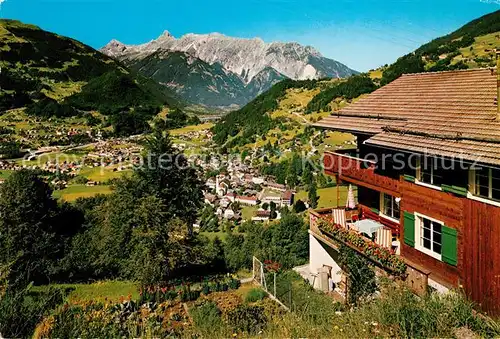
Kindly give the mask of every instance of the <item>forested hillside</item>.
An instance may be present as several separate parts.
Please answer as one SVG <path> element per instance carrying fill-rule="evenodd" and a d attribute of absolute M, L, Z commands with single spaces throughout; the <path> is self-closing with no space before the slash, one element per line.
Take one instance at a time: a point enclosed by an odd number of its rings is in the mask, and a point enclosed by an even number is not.
<path fill-rule="evenodd" d="M 275 85 L 268 91 L 262 94 L 241 109 L 230 113 L 223 118 L 214 128 L 214 139 L 218 144 L 222 144 L 228 140 L 228 138 L 237 136 L 240 132 L 239 138 L 246 142 L 247 141 L 251 142 L 256 135 L 265 133 L 273 127 L 274 123 L 267 113 L 277 109 L 279 104 L 279 100 L 285 95 L 287 90 L 293 88 L 299 88 L 310 89 L 315 87 L 318 81 L 314 80 L 295 81 L 287 79 Z"/>
<path fill-rule="evenodd" d="M 28 112 L 45 116 L 61 116 L 76 115 L 79 111 L 95 110 L 105 114 L 113 114 L 139 107 L 158 107 L 164 105 L 176 105 L 176 99 L 168 90 L 151 81 L 135 74 L 119 63 L 92 48 L 72 39 L 47 32 L 35 26 L 11 20 L 0 20 L 0 66 L 2 70 L 0 77 L 0 111 L 17 108 L 28 107 Z"/>
<path fill-rule="evenodd" d="M 275 85 L 267 92 L 261 95 L 241 109 L 230 113 L 221 120 L 213 129 L 215 134 L 214 139 L 219 145 L 225 145 L 229 148 L 255 142 L 259 137 L 265 135 L 272 129 L 277 127 L 283 131 L 288 130 L 294 126 L 286 126 L 286 119 L 295 117 L 292 114 L 309 114 L 315 112 L 330 112 L 332 108 L 330 104 L 335 99 L 347 102 L 363 94 L 371 92 L 377 88 L 374 82 L 367 75 L 356 75 L 345 81 L 339 80 L 319 80 L 299 81 L 285 80 Z M 304 102 L 290 102 L 286 104 L 287 108 L 280 107 L 283 100 L 294 89 L 300 92 L 308 92 L 312 95 Z M 289 114 L 273 116 L 273 112 L 278 112 L 280 108 L 286 110 Z M 297 99 L 304 98 L 299 95 Z M 304 121 L 299 118 L 298 122 Z"/>
<path fill-rule="evenodd" d="M 402 57 L 384 71 L 381 81 L 382 85 L 389 83 L 405 73 L 413 73 L 431 71 L 440 71 L 494 66 L 495 54 L 495 48 L 500 47 L 500 10 L 472 21 L 459 29 L 445 36 L 436 39 L 420 47 L 414 52 Z"/>

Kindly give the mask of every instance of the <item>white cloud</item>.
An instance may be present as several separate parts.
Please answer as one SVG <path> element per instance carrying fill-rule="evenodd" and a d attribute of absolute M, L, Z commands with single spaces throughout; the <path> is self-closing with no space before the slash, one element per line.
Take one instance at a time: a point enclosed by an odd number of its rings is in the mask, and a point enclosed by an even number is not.
<path fill-rule="evenodd" d="M 500 0 L 480 0 L 480 2 L 489 4 L 493 4 L 500 5 Z"/>

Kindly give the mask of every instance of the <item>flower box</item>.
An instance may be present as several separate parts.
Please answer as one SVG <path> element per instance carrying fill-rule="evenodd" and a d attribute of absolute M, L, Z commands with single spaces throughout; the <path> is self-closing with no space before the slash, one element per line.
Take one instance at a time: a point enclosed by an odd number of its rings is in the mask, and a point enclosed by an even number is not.
<path fill-rule="evenodd" d="M 341 243 L 355 250 L 386 270 L 397 276 L 405 276 L 407 267 L 404 261 L 392 251 L 368 240 L 356 232 L 348 230 L 341 226 L 336 224 L 332 220 L 324 219 L 318 220 L 318 227 L 320 231 L 333 240 Z"/>

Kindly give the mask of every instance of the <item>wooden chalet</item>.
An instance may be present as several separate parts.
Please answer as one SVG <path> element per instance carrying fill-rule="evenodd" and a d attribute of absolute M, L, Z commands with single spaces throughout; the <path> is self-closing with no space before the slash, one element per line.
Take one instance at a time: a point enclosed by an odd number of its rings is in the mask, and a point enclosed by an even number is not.
<path fill-rule="evenodd" d="M 372 220 L 381 225 L 392 236 L 389 242 L 376 239 L 377 235 L 373 233 L 374 241 L 387 247 L 407 263 L 407 283 L 420 293 L 433 286 L 436 290 L 461 289 L 488 313 L 500 314 L 500 107 L 498 102 L 500 95 L 500 52 L 497 52 L 497 69 L 479 69 L 405 75 L 344 109 L 314 124 L 320 128 L 351 133 L 357 137 L 357 150 L 324 153 L 324 167 L 327 174 L 358 187 L 358 205 L 353 222 L 352 212 L 348 212 L 346 227 L 354 226 L 357 220 Z M 316 226 L 316 219 L 331 215 L 330 211 L 321 210 L 311 213 L 311 271 L 318 271 L 325 267 L 335 266 L 335 251 L 324 232 Z"/>

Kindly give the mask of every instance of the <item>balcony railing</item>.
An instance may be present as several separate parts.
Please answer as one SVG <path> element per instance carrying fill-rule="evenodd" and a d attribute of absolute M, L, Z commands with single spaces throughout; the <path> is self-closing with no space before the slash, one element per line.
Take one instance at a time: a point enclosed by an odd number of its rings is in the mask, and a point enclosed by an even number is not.
<path fill-rule="evenodd" d="M 331 214 L 331 210 L 325 209 L 323 210 L 310 210 L 310 230 L 313 235 L 321 238 L 336 249 L 343 245 L 349 247 L 368 259 L 373 263 L 393 275 L 398 276 L 404 276 L 406 273 L 406 265 L 403 259 L 397 255 L 392 250 L 382 246 L 366 238 L 357 232 L 335 223 L 332 219 Z"/>
<path fill-rule="evenodd" d="M 326 173 L 332 175 L 338 175 L 340 179 L 375 190 L 384 192 L 394 196 L 400 196 L 400 181 L 392 178 L 375 173 L 375 171 L 377 164 L 376 162 L 347 155 L 334 152 L 325 152 L 324 157 L 324 168 Z"/>

